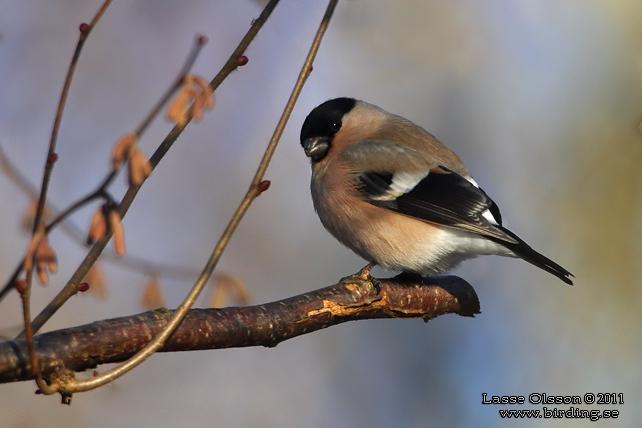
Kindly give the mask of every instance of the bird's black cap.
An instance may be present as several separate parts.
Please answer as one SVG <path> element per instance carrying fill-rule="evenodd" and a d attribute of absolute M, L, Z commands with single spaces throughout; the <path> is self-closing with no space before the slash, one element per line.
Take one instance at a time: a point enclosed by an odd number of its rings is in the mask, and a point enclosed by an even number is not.
<path fill-rule="evenodd" d="M 302 145 L 308 138 L 325 137 L 330 141 L 339 130 L 341 128 L 343 116 L 352 110 L 356 104 L 356 100 L 352 98 L 347 98 L 343 97 L 330 100 L 323 103 L 312 110 L 303 123 L 300 136 L 300 141 Z"/>

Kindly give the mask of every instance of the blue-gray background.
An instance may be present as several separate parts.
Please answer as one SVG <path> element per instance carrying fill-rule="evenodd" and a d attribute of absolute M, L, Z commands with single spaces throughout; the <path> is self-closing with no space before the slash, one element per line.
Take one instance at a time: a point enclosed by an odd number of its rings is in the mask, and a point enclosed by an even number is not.
<path fill-rule="evenodd" d="M 642 3 L 637 0 L 497 0 L 481 2 L 467 0 L 341 1 L 309 79 L 266 176 L 273 187 L 254 203 L 221 261 L 220 270 L 240 276 L 250 289 L 253 303 L 268 302 L 324 286 L 358 270 L 365 263 L 326 234 L 314 213 L 308 191 L 309 165 L 298 144 L 299 126 L 312 107 L 334 96 L 355 96 L 407 117 L 430 130 L 460 155 L 481 185 L 502 208 L 506 224 L 536 248 L 577 274 L 574 288 L 521 261 L 491 257 L 471 261 L 455 272 L 476 286 L 483 310 L 475 320 L 449 315 L 427 323 L 415 320 L 389 320 L 348 323 L 283 343 L 273 350 L 258 348 L 156 355 L 129 375 L 97 391 L 74 396 L 72 407 L 60 406 L 58 397 L 35 396 L 33 383 L 0 385 L 0 427 L 149 427 L 153 426 L 238 427 L 429 427 L 462 426 L 498 427 L 587 426 L 586 420 L 501 420 L 497 410 L 530 406 L 482 406 L 482 395 L 624 393 L 625 405 L 584 407 L 620 410 L 618 423 L 596 422 L 596 426 L 637 426 L 642 419 L 642 329 L 640 288 L 642 157 Z M 231 75 L 217 91 L 217 105 L 199 124 L 191 124 L 144 186 L 124 222 L 129 255 L 191 268 L 198 272 L 247 187 L 288 96 L 325 7 L 325 2 L 283 0 L 248 51 L 249 64 Z M 60 208 L 91 190 L 107 171 L 112 144 L 136 126 L 174 77 L 198 32 L 210 37 L 194 70 L 209 79 L 216 73 L 262 8 L 253 1 L 115 1 L 89 38 L 79 64 L 62 123 L 50 198 Z M 0 2 L 0 143 L 20 171 L 38 185 L 59 93 L 81 22 L 90 20 L 101 2 L 75 0 L 42 2 L 9 0 Z M 104 300 L 78 295 L 47 325 L 50 330 L 138 312 L 145 275 L 105 263 L 108 293 Z M 0 272 L 6 278 L 24 251 L 28 239 L 16 229 L 29 199 L 0 174 L 2 234 Z M 81 259 L 84 251 L 60 231 L 50 237 L 61 261 L 50 287 L 34 289 L 34 311 L 39 310 L 60 288 Z M 0 328 L 10 332 L 20 321 L 19 300 L 14 292 L 0 305 Z M 189 282 L 161 278 L 169 307 L 176 307 L 189 287 Z M 149 155 L 172 126 L 160 119 L 144 137 L 140 145 Z M 86 228 L 94 206 L 73 217 L 75 224 Z M 120 178 L 113 192 L 120 197 L 124 184 Z"/>

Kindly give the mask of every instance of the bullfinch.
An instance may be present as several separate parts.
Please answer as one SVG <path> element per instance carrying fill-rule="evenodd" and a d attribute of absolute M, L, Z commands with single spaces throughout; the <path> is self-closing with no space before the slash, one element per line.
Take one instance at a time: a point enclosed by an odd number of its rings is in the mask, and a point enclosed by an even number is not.
<path fill-rule="evenodd" d="M 573 275 L 561 266 L 534 250 L 514 233 L 502 226 L 502 218 L 497 205 L 478 185 L 460 159 L 435 137 L 413 122 L 368 103 L 351 98 L 336 98 L 323 103 L 310 112 L 301 129 L 300 142 L 312 164 L 311 190 L 314 206 L 324 227 L 338 240 L 373 265 L 410 274 L 428 275 L 439 274 L 452 269 L 464 260 L 481 255 L 496 255 L 521 258 L 571 284 Z"/>

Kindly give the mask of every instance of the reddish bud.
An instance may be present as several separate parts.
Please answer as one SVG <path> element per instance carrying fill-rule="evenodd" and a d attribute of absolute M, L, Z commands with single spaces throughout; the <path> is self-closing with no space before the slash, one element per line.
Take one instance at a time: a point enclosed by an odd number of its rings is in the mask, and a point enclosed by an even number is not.
<path fill-rule="evenodd" d="M 80 23 L 79 29 L 81 33 L 88 33 L 90 26 L 86 23 L 82 23 L 81 25 Z"/>
<path fill-rule="evenodd" d="M 262 180 L 258 186 L 258 187 L 261 192 L 264 192 L 268 190 L 271 184 L 271 181 L 267 180 Z"/>
<path fill-rule="evenodd" d="M 201 44 L 202 45 L 207 43 L 208 41 L 208 40 L 207 36 L 203 35 L 199 35 L 197 38 L 197 43 Z"/>
<path fill-rule="evenodd" d="M 14 283 L 14 285 L 17 291 L 22 295 L 26 290 L 26 281 L 22 280 L 16 280 Z"/>
<path fill-rule="evenodd" d="M 78 285 L 78 291 L 81 292 L 85 292 L 89 290 L 90 286 L 87 282 L 83 282 Z"/>
<path fill-rule="evenodd" d="M 48 157 L 47 159 L 47 163 L 50 164 L 54 164 L 58 159 L 58 155 L 55 153 L 51 153 Z"/>
<path fill-rule="evenodd" d="M 249 61 L 248 57 L 244 55 L 243 55 L 236 58 L 236 65 L 238 66 L 242 66 L 246 65 Z"/>
<path fill-rule="evenodd" d="M 310 65 L 309 70 L 310 74 L 313 70 L 313 65 Z"/>
<path fill-rule="evenodd" d="M 93 376 L 96 377 L 99 375 L 97 371 L 93 371 Z"/>

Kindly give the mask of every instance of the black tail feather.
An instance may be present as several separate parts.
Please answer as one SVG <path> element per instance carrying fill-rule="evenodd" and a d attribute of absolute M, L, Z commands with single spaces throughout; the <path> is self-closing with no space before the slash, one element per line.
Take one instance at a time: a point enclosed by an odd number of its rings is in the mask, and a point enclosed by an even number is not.
<path fill-rule="evenodd" d="M 575 276 L 561 266 L 533 249 L 520 238 L 506 228 L 500 226 L 499 228 L 507 234 L 515 239 L 517 243 L 509 243 L 497 239 L 489 238 L 492 240 L 506 247 L 515 253 L 519 257 L 531 264 L 548 272 L 554 275 L 569 285 L 573 285 L 572 277 Z"/>

